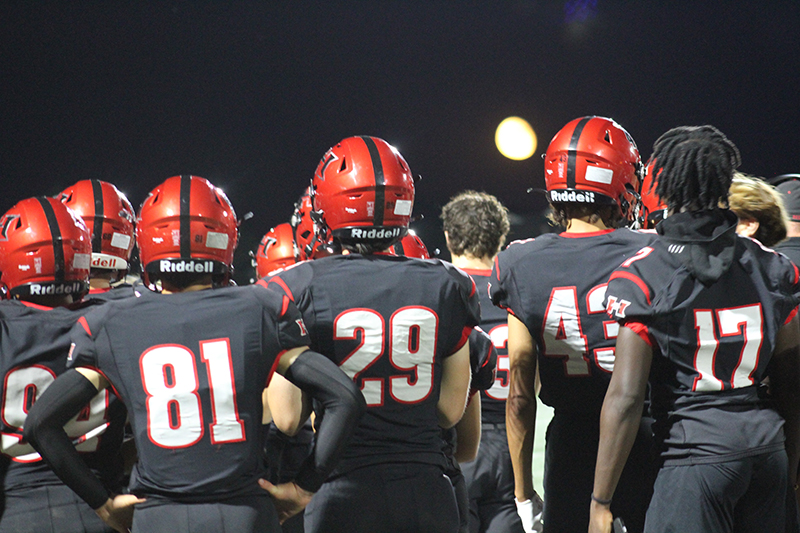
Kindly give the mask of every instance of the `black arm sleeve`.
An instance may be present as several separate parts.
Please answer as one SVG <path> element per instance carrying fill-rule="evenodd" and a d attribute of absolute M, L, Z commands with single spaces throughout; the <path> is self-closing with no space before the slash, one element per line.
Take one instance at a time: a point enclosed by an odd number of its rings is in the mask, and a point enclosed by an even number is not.
<path fill-rule="evenodd" d="M 98 391 L 92 383 L 76 370 L 70 369 L 55 380 L 34 404 L 25 420 L 24 437 L 41 455 L 60 479 L 89 505 L 94 509 L 101 507 L 107 500 L 109 495 L 102 483 L 92 472 L 80 456 L 63 428 L 66 423 L 91 401 Z"/>
<path fill-rule="evenodd" d="M 366 404 L 362 394 L 351 380 L 330 360 L 318 353 L 308 350 L 299 355 L 286 372 L 285 377 L 291 382 L 323 404 L 325 411 L 324 419 L 317 431 L 314 448 L 311 454 L 304 462 L 294 481 L 300 487 L 310 492 L 316 492 L 336 465 L 343 452 L 350 437 L 366 408 Z"/>

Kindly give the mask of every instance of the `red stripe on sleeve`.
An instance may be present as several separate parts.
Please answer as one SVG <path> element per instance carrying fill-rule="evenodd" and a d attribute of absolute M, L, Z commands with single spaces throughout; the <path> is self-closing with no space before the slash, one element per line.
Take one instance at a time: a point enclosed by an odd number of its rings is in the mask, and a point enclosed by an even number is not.
<path fill-rule="evenodd" d="M 791 312 L 787 318 L 784 323 L 784 325 L 788 324 L 798 313 L 798 308 L 794 308 Z"/>
<path fill-rule="evenodd" d="M 651 297 L 650 292 L 647 286 L 642 279 L 635 275 L 629 272 L 617 270 L 613 272 L 609 278 L 609 281 L 615 279 L 619 278 L 624 279 L 631 281 L 639 287 L 645 295 L 647 303 L 650 304 L 651 302 Z"/>
<path fill-rule="evenodd" d="M 648 327 L 644 324 L 640 322 L 632 321 L 627 321 L 621 324 L 634 332 L 652 348 L 656 347 L 655 346 L 655 341 L 649 331 Z"/>
<path fill-rule="evenodd" d="M 276 370 L 282 356 L 288 350 L 282 350 L 276 357 L 268 374 L 267 380 L 265 386 L 265 388 L 270 384 L 272 377 Z"/>
<path fill-rule="evenodd" d="M 290 301 L 288 297 L 284 295 L 282 299 L 282 307 L 280 312 L 280 316 L 284 315 L 288 309 Z"/>
<path fill-rule="evenodd" d="M 275 283 L 279 285 L 290 299 L 294 303 L 294 297 L 292 292 L 286 284 L 280 277 L 275 277 L 271 279 L 265 285 L 266 288 L 270 283 Z"/>
<path fill-rule="evenodd" d="M 87 321 L 86 320 L 83 316 L 78 319 L 78 324 L 79 322 L 89 336 L 91 337 L 92 335 L 90 328 Z"/>
<path fill-rule="evenodd" d="M 464 345 L 468 340 L 469 336 L 474 328 L 471 327 L 465 327 L 462 332 L 462 335 L 457 344 L 450 354 L 451 355 L 455 353 L 464 346 Z"/>

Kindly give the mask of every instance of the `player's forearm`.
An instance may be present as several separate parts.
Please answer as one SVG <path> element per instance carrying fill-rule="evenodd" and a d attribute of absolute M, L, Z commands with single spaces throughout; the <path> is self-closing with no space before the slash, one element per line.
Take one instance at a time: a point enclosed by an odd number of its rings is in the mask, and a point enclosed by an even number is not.
<path fill-rule="evenodd" d="M 287 370 L 285 377 L 315 399 L 321 402 L 325 410 L 325 415 L 316 435 L 314 450 L 302 466 L 294 482 L 300 487 L 309 492 L 316 492 L 335 466 L 344 451 L 350 436 L 354 430 L 366 408 L 366 404 L 362 394 L 351 380 L 332 362 L 320 354 L 309 350 L 298 356 Z"/>
<path fill-rule="evenodd" d="M 463 417 L 456 425 L 457 442 L 455 456 L 456 460 L 460 463 L 475 460 L 480 445 L 481 435 L 481 401 L 480 394 L 476 393 L 469 400 Z"/>
<path fill-rule="evenodd" d="M 522 501 L 532 498 L 534 493 L 532 474 L 532 459 L 537 405 L 535 397 L 517 394 L 511 389 L 506 404 L 506 426 L 508 442 L 515 482 L 515 495 L 518 500 Z"/>
<path fill-rule="evenodd" d="M 630 394 L 621 391 L 617 392 L 609 389 L 602 407 L 600 423 L 600 436 L 594 482 L 593 495 L 600 500 L 611 500 L 628 456 L 635 440 L 640 425 L 643 402 L 643 396 Z"/>
<path fill-rule="evenodd" d="M 80 456 L 63 428 L 66 423 L 91 401 L 98 391 L 92 383 L 75 370 L 69 370 L 53 382 L 38 399 L 27 416 L 25 425 L 24 436 L 41 455 L 60 479 L 94 509 L 102 507 L 108 500 L 109 494 L 98 478 L 94 475 Z"/>

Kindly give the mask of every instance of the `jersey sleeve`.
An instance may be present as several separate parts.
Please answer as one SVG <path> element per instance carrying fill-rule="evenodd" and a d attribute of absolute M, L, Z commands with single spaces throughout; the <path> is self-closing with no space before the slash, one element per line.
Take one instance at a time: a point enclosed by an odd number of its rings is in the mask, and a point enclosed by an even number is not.
<path fill-rule="evenodd" d="M 95 313 L 89 313 L 80 317 L 70 331 L 70 337 L 71 345 L 67 359 L 67 368 L 84 367 L 99 368 L 98 354 L 95 340 L 101 329 L 101 322 Z"/>
<path fill-rule="evenodd" d="M 277 291 L 264 290 L 255 286 L 255 293 L 262 303 L 263 319 L 265 323 L 264 331 L 266 336 L 274 332 L 277 336 L 280 350 L 288 350 L 302 346 L 308 346 L 310 342 L 308 331 L 302 316 L 297 307 L 287 295 Z"/>
<path fill-rule="evenodd" d="M 516 278 L 513 266 L 517 261 L 522 250 L 521 246 L 525 241 L 518 241 L 513 243 L 502 252 L 495 257 L 488 288 L 489 298 L 494 305 L 505 310 L 524 321 L 520 314 L 523 310 L 520 293 L 517 287 Z"/>
<path fill-rule="evenodd" d="M 495 379 L 497 356 L 497 352 L 488 334 L 483 331 L 479 327 L 475 327 L 470 334 L 469 339 L 470 360 L 472 377 L 471 384 L 471 390 L 487 390 L 493 386 Z"/>
<path fill-rule="evenodd" d="M 606 295 L 606 311 L 610 317 L 623 324 L 628 321 L 646 322 L 653 314 L 652 302 L 654 295 L 654 291 L 641 275 L 639 267 L 642 263 L 638 261 L 632 262 L 626 261 L 610 275 Z"/>

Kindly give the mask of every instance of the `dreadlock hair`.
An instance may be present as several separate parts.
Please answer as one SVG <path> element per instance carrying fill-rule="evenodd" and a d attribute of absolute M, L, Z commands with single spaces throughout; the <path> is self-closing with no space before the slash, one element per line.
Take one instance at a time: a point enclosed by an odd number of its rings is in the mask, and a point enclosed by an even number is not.
<path fill-rule="evenodd" d="M 696 211 L 728 206 L 728 194 L 734 171 L 741 163 L 740 153 L 735 145 L 721 132 L 712 125 L 702 126 L 683 126 L 671 129 L 659 137 L 654 144 L 654 149 L 651 159 L 657 160 L 660 167 L 656 189 L 656 193 L 672 212 L 678 212 L 683 210 Z"/>

